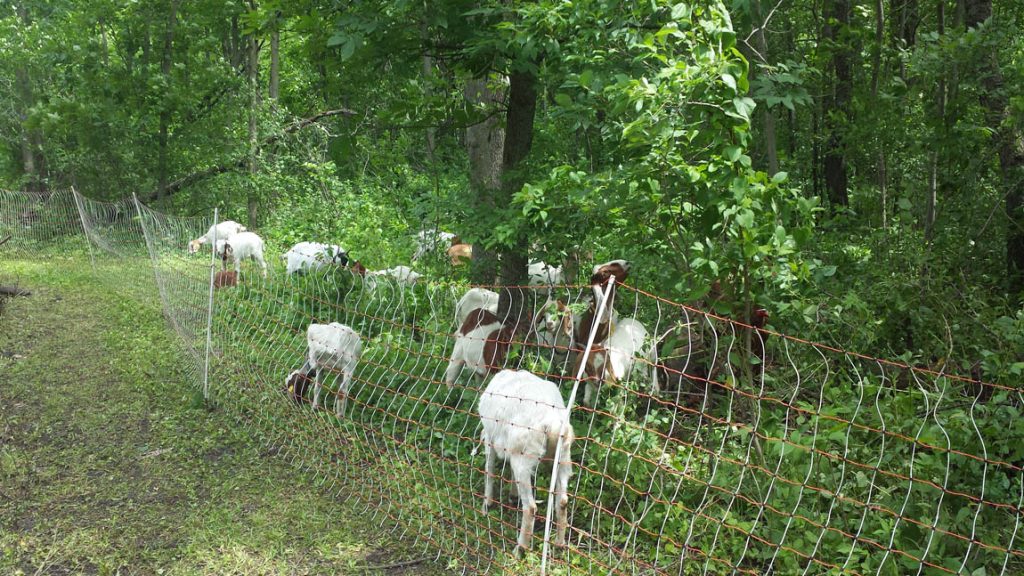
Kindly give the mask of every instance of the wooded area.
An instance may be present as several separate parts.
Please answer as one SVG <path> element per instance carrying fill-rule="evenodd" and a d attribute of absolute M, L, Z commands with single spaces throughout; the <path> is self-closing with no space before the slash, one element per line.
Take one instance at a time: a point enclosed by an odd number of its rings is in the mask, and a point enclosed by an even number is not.
<path fill-rule="evenodd" d="M 278 243 L 310 239 L 341 242 L 361 260 L 384 266 L 408 262 L 409 238 L 420 229 L 437 227 L 457 233 L 476 247 L 471 275 L 477 282 L 523 283 L 528 257 L 564 263 L 573 271 L 616 256 L 636 261 L 635 283 L 674 299 L 712 306 L 707 295 L 718 280 L 717 311 L 745 318 L 756 306 L 772 310 L 772 328 L 937 369 L 963 372 L 977 364 L 987 380 L 1018 381 L 1024 368 L 1024 114 L 1021 24 L 1024 5 L 983 0 L 911 0 L 709 3 L 403 1 L 345 3 L 320 0 L 227 2 L 166 0 L 69 2 L 17 0 L 0 8 L 0 147 L 0 188 L 42 190 L 72 186 L 91 198 L 112 200 L 136 193 L 172 213 L 207 214 L 214 206 Z"/>

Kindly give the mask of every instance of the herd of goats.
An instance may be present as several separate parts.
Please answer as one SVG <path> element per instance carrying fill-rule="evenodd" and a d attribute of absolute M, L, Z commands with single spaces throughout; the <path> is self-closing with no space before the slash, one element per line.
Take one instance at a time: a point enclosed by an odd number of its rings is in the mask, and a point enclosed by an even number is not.
<path fill-rule="evenodd" d="M 567 489 L 571 470 L 571 446 L 575 435 L 558 385 L 525 370 L 502 369 L 514 341 L 527 335 L 546 348 L 564 353 L 577 352 L 576 370 L 585 376 L 584 405 L 594 407 L 599 383 L 613 383 L 635 378 L 649 383 L 652 394 L 659 390 L 659 383 L 675 379 L 678 389 L 689 384 L 700 397 L 710 392 L 714 368 L 698 358 L 703 345 L 699 322 L 681 322 L 661 337 L 651 337 L 642 323 L 633 318 L 619 318 L 613 306 L 616 284 L 627 280 L 632 265 L 626 260 L 615 260 L 592 267 L 591 292 L 583 295 L 583 305 L 570 307 L 560 300 L 550 299 L 527 325 L 504 323 L 498 315 L 499 294 L 483 288 L 471 288 L 457 301 L 455 342 L 444 379 L 451 386 L 466 369 L 481 383 L 491 377 L 480 398 L 478 408 L 482 428 L 481 441 L 486 450 L 484 505 L 485 514 L 494 498 L 495 461 L 506 461 L 513 474 L 512 492 L 521 502 L 523 514 L 517 546 L 530 549 L 536 509 L 533 478 L 541 460 L 557 462 L 553 480 L 556 507 L 554 544 L 564 545 L 567 526 Z M 312 381 L 312 409 L 320 408 L 323 372 L 340 373 L 335 410 L 338 418 L 344 417 L 349 388 L 362 353 L 362 339 L 355 329 L 334 321 L 328 324 L 311 323 L 307 329 L 307 355 L 303 366 L 287 375 L 285 386 L 293 401 L 302 402 Z M 236 286 L 244 259 L 254 259 L 266 277 L 263 239 L 236 222 L 224 221 L 211 227 L 206 234 L 189 242 L 188 253 L 197 253 L 204 244 L 211 243 L 225 267 L 232 261 L 235 269 L 215 273 L 214 287 Z M 339 265 L 361 275 L 371 290 L 378 276 L 409 286 L 421 276 L 405 265 L 379 271 L 369 271 L 336 245 L 301 241 L 283 255 L 288 274 Z M 454 263 L 470 256 L 472 249 L 450 233 L 420 231 L 415 259 L 447 245 L 447 255 Z M 551 286 L 563 283 L 561 268 L 534 261 L 529 268 L 530 286 Z M 750 322 L 756 329 L 764 326 L 768 314 L 758 309 Z M 589 355 L 579 351 L 588 343 L 592 343 Z"/>

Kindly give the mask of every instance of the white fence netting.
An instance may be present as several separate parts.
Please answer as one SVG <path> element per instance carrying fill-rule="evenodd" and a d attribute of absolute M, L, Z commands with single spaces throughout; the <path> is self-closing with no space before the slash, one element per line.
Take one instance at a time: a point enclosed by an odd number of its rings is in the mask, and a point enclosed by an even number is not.
<path fill-rule="evenodd" d="M 578 336 L 590 303 L 591 285 L 569 285 L 548 291 L 524 287 L 482 287 L 518 293 L 524 311 L 503 322 L 526 328 L 491 339 L 509 342 L 505 367 L 527 370 L 556 384 L 563 402 L 571 396 L 578 354 L 610 359 L 601 386 L 587 405 L 583 385 L 569 414 L 572 430 L 566 547 L 549 547 L 544 569 L 560 573 L 641 574 L 1012 574 L 1024 571 L 1024 554 L 1019 533 L 1024 493 L 1021 405 L 1018 387 L 961 378 L 940 367 L 909 367 L 758 329 L 631 288 L 629 281 L 615 289 L 613 324 L 590 350 Z M 340 266 L 304 275 L 286 275 L 277 253 L 267 250 L 268 277 L 253 263 L 244 262 L 238 283 L 211 290 L 210 242 L 198 254 L 188 254 L 188 242 L 207 232 L 215 218 L 176 218 L 135 203 L 100 203 L 67 194 L 47 197 L 0 192 L 0 232 L 15 235 L 17 252 L 0 252 L 1 258 L 28 258 L 41 251 L 74 249 L 87 258 L 83 229 L 95 252 L 133 261 L 145 247 L 167 319 L 188 352 L 197 384 L 208 373 L 210 400 L 227 408 L 257 436 L 314 472 L 338 494 L 360 499 L 377 522 L 399 528 L 470 573 L 538 570 L 554 458 L 541 456 L 535 486 L 538 522 L 531 542 L 538 553 L 517 562 L 514 554 L 522 527 L 522 502 L 513 498 L 510 465 L 500 461 L 494 473 L 501 502 L 482 510 L 486 464 L 478 410 L 484 386 L 464 370 L 452 384 L 445 377 L 457 340 L 456 304 L 468 287 L 427 276 L 412 285 L 383 276 L 363 276 Z M 356 331 L 362 348 L 348 390 L 341 390 L 345 366 L 327 365 L 320 410 L 312 410 L 313 384 L 305 378 L 289 379 L 294 370 L 309 374 L 307 327 L 335 321 Z M 515 398 L 505 429 L 523 433 L 520 417 L 555 408 L 533 400 Z M 647 337 L 628 338 L 641 325 Z M 513 456 L 539 447 L 523 444 Z"/>

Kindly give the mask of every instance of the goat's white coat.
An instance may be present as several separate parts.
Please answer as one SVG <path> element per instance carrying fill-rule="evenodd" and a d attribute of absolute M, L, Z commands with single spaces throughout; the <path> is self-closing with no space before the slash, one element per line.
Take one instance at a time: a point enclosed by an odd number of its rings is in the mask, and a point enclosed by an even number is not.
<path fill-rule="evenodd" d="M 246 231 L 246 227 L 234 221 L 226 220 L 210 227 L 207 233 L 189 242 L 188 253 L 192 254 L 196 253 L 203 244 L 217 240 L 226 240 L 239 233 Z"/>
<path fill-rule="evenodd" d="M 536 287 L 547 287 L 564 284 L 564 279 L 563 270 L 561 266 L 552 266 L 540 261 L 533 261 L 528 264 L 528 285 Z"/>
<path fill-rule="evenodd" d="M 230 247 L 228 255 L 234 262 L 236 272 L 240 275 L 241 262 L 249 257 L 256 260 L 261 267 L 263 276 L 267 277 L 267 267 L 264 257 L 264 242 L 258 235 L 252 232 L 241 232 L 226 240 L 218 239 L 216 246 L 216 252 L 218 256 L 224 256 L 225 246 Z"/>
<path fill-rule="evenodd" d="M 328 265 L 339 263 L 339 258 L 347 258 L 345 251 L 338 245 L 315 242 L 299 242 L 286 252 L 283 256 L 286 262 L 286 274 L 292 274 L 299 271 L 317 271 Z"/>
<path fill-rule="evenodd" d="M 497 315 L 499 296 L 496 292 L 482 288 L 470 288 L 458 301 L 456 307 L 456 329 L 460 329 L 471 311 L 478 309 L 485 309 Z"/>
<path fill-rule="evenodd" d="M 313 411 L 318 408 L 322 387 L 323 369 L 338 370 L 343 374 L 338 389 L 339 401 L 336 402 L 336 414 L 340 418 L 344 415 L 349 387 L 362 352 L 362 344 L 360 336 L 354 329 L 336 322 L 328 324 L 310 324 L 307 330 L 308 355 L 304 371 L 315 371 L 314 394 L 312 405 Z"/>
<path fill-rule="evenodd" d="M 375 290 L 378 284 L 378 277 L 385 278 L 395 281 L 400 286 L 412 287 L 422 276 L 422 274 L 415 272 L 409 266 L 400 265 L 388 269 L 376 271 L 368 271 L 364 279 L 365 285 L 371 290 Z"/>
<path fill-rule="evenodd" d="M 514 489 L 522 503 L 523 514 L 517 546 L 523 549 L 530 549 L 537 504 L 533 487 L 534 475 L 542 459 L 553 460 L 557 446 L 561 445 L 555 481 L 556 525 L 554 543 L 558 546 L 564 545 L 567 526 L 568 481 L 571 475 L 571 447 L 574 437 L 572 427 L 568 423 L 568 413 L 557 385 L 526 371 L 503 370 L 494 376 L 480 398 L 479 412 L 483 429 L 481 439 L 486 451 L 485 480 L 483 509 L 486 513 L 494 497 L 495 459 L 507 460 L 513 473 Z M 562 435 L 563 423 L 566 428 Z"/>
<path fill-rule="evenodd" d="M 550 300 L 541 307 L 541 312 L 535 325 L 535 331 L 537 342 L 550 350 L 553 358 L 558 359 L 560 363 L 566 359 L 574 344 L 574 323 L 578 315 L 574 315 L 571 310 L 557 300 Z"/>
<path fill-rule="evenodd" d="M 638 356 L 651 361 L 648 372 L 642 376 L 656 392 L 658 386 L 656 374 L 657 352 L 648 338 L 648 331 L 640 322 L 630 317 L 612 323 L 609 336 L 603 345 L 606 351 L 595 351 L 591 353 L 593 357 L 589 362 L 600 368 L 603 362 L 603 369 L 600 375 L 602 382 L 612 383 L 630 379 L 636 367 Z M 588 381 L 583 404 L 593 406 L 596 385 Z"/>
<path fill-rule="evenodd" d="M 416 239 L 417 249 L 412 258 L 415 261 L 432 251 L 437 250 L 442 247 L 447 248 L 450 244 L 451 240 L 455 238 L 455 234 L 447 232 L 435 230 L 422 230 L 417 233 Z"/>

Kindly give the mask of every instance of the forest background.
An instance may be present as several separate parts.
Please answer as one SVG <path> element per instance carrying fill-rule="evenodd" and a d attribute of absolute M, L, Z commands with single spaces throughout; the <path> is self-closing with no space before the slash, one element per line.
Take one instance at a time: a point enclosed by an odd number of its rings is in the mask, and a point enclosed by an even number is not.
<path fill-rule="evenodd" d="M 572 277 L 590 262 L 625 256 L 638 264 L 630 281 L 661 296 L 741 318 L 758 306 L 772 311 L 772 329 L 930 368 L 1012 384 L 1024 373 L 1024 51 L 1024 3 L 983 0 L 799 0 L 763 4 L 757 0 L 700 3 L 585 1 L 569 2 L 416 1 L 14 0 L 0 8 L 0 188 L 46 191 L 71 186 L 93 199 L 112 200 L 136 194 L 160 209 L 184 215 L 208 214 L 212 208 L 257 230 L 277 248 L 308 239 L 338 242 L 371 268 L 408 264 L 416 231 L 435 227 L 457 233 L 476 247 L 469 276 L 476 282 L 523 283 L 527 258 L 566 264 Z"/>

